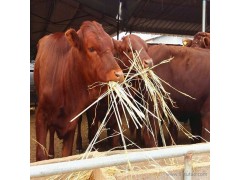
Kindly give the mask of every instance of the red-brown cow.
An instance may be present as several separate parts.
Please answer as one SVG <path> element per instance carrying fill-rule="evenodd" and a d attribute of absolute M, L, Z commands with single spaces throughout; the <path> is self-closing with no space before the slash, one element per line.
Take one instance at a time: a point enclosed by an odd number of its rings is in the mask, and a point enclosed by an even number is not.
<path fill-rule="evenodd" d="M 188 48 L 175 46 L 163 45 L 155 46 L 151 46 L 147 47 L 147 45 L 142 39 L 137 36 L 132 35 L 125 39 L 130 39 L 132 46 L 133 50 L 137 50 L 139 51 L 142 47 L 141 53 L 144 54 L 145 59 L 153 59 L 153 63 L 157 64 L 164 60 L 174 56 L 174 60 L 172 62 L 162 65 L 157 66 L 153 70 L 158 76 L 164 79 L 168 82 L 174 87 L 196 98 L 198 100 L 193 100 L 181 94 L 170 88 L 163 83 L 165 89 L 170 92 L 171 96 L 176 103 L 179 108 L 174 108 L 169 105 L 171 109 L 174 114 L 179 120 L 183 119 L 190 118 L 190 123 L 193 135 L 202 135 L 206 140 L 210 139 L 208 130 L 210 129 L 210 96 L 209 92 L 210 88 L 209 86 L 210 81 L 209 68 L 210 64 L 209 62 L 210 58 L 210 54 L 209 50 Z M 145 147 L 152 147 L 157 145 L 157 143 L 153 142 L 153 138 L 147 131 L 146 126 L 143 129 L 143 138 Z M 177 134 L 176 127 L 170 127 L 175 141 L 176 143 Z M 139 129 L 136 136 L 137 143 L 140 144 L 141 130 Z M 120 45 L 116 46 L 119 52 L 123 51 L 122 50 L 121 46 L 123 47 L 127 45 L 127 43 L 120 43 Z M 128 59 L 124 59 L 126 56 L 122 54 L 121 58 L 125 60 L 124 63 L 129 65 Z M 129 47 L 125 48 L 125 52 L 128 52 Z M 199 90 L 197 94 L 196 90 L 197 86 Z M 149 101 L 150 109 L 152 104 Z M 158 132 L 154 132 L 155 137 Z M 154 122 L 151 122 L 153 127 Z M 112 124 L 115 121 L 111 121 Z M 130 57 L 131 51 L 129 55 Z"/>
<path fill-rule="evenodd" d="M 193 40 L 189 39 L 183 39 L 183 45 L 187 47 L 198 47 L 203 48 L 210 49 L 210 33 L 204 32 L 199 32 L 195 34 Z"/>
<path fill-rule="evenodd" d="M 38 143 L 36 148 L 36 161 L 43 160 L 48 158 L 41 146 L 46 147 L 46 138 L 48 129 L 53 133 L 56 131 L 59 138 L 63 140 L 62 156 L 68 156 L 72 154 L 72 150 L 74 135 L 77 123 L 77 121 L 69 122 L 76 115 L 89 105 L 102 93 L 107 89 L 98 87 L 92 89 L 88 89 L 88 86 L 96 82 L 123 81 L 123 73 L 113 57 L 113 42 L 109 35 L 104 31 L 101 25 L 96 22 L 85 21 L 78 31 L 71 29 L 67 30 L 65 33 L 55 33 L 44 37 L 39 41 L 34 73 L 34 78 L 39 99 L 39 103 L 36 115 L 36 138 Z"/>
<path fill-rule="evenodd" d="M 149 56 L 147 52 L 147 48 L 148 48 L 147 44 L 143 41 L 142 42 L 141 38 L 135 35 L 130 35 L 123 37 L 121 41 L 114 40 L 114 46 L 115 48 L 119 66 L 123 69 L 125 69 L 131 65 L 128 58 L 124 53 L 125 52 L 130 58 L 134 58 L 132 56 L 132 52 L 138 51 L 143 64 L 146 67 L 151 67 L 152 65 L 152 60 Z M 98 107 L 94 106 L 87 111 L 87 115 L 89 130 L 89 141 L 91 141 L 95 135 L 97 131 L 98 127 L 98 122 L 101 122 L 104 118 L 106 114 L 108 107 L 108 99 L 106 98 L 102 100 L 101 101 L 97 106 Z M 107 133 L 109 137 L 110 136 L 115 132 L 119 132 L 119 129 L 116 120 L 114 116 L 113 117 L 112 115 L 107 124 L 107 129 L 108 129 Z M 110 145 L 113 147 L 119 146 L 120 144 L 119 136 L 113 136 L 110 140 Z M 134 98 L 139 101 L 138 96 Z M 130 48 L 129 43 L 131 43 L 132 49 Z M 139 85 L 136 85 L 136 88 L 139 88 Z M 121 113 L 121 108 L 119 105 L 119 109 Z M 126 73 L 128 72 L 128 68 L 125 72 Z M 93 120 L 94 118 L 94 124 L 93 122 L 92 124 Z M 96 111 L 96 115 L 95 117 L 95 113 Z"/>
<path fill-rule="evenodd" d="M 164 88 L 171 93 L 171 96 L 176 103 L 179 108 L 174 108 L 170 107 L 173 112 L 178 119 L 186 118 L 190 118 L 191 125 L 193 134 L 198 135 L 202 135 L 207 141 L 209 138 L 209 133 L 205 129 L 210 130 L 210 118 L 209 120 L 210 114 L 210 96 L 209 92 L 210 88 L 209 73 L 209 57 L 209 50 L 202 49 L 196 48 L 191 48 L 171 46 L 162 45 L 154 46 L 147 48 L 147 45 L 143 45 L 145 42 L 141 38 L 134 36 L 129 36 L 132 43 L 132 48 L 139 51 L 143 47 L 142 51 L 149 60 L 149 56 L 154 59 L 154 64 L 158 63 L 173 56 L 174 56 L 174 60 L 172 62 L 162 65 L 158 66 L 153 69 L 158 76 L 162 78 L 173 86 L 182 91 L 196 98 L 198 100 L 193 100 L 179 93 L 174 90 L 163 84 Z M 144 128 L 143 138 L 146 147 L 150 147 L 157 146 L 157 142 L 153 142 L 153 137 L 148 133 L 146 128 Z M 109 127 L 116 127 L 116 122 L 113 120 L 108 122 L 112 123 Z M 140 140 L 141 135 L 141 131 L 137 130 L 137 140 Z M 114 145 L 118 145 L 120 140 L 116 139 Z M 201 130 L 202 124 L 207 124 Z M 174 138 L 175 142 L 177 136 L 176 132 Z M 127 59 L 123 62 L 127 64 Z M 126 53 L 128 51 L 126 47 L 125 49 Z M 124 54 L 121 58 L 125 58 Z M 203 129 L 204 133 L 200 133 Z M 154 132 L 156 137 L 157 132 Z M 120 49 L 118 46 L 118 51 Z"/>
<path fill-rule="evenodd" d="M 178 108 L 171 108 L 171 110 L 175 116 L 179 119 L 183 118 L 182 117 L 190 119 L 190 123 L 193 135 L 202 135 L 205 140 L 210 140 L 209 132 L 205 132 L 210 130 L 210 52 L 208 49 L 196 48 L 190 48 L 165 45 L 158 45 L 152 46 L 148 49 L 149 56 L 153 59 L 153 63 L 156 64 L 160 62 L 171 57 L 175 57 L 171 62 L 164 64 L 160 65 L 153 69 L 157 75 L 177 89 L 183 92 L 188 94 L 197 99 L 195 100 L 191 99 L 181 94 L 169 87 L 163 84 L 164 88 L 169 92 L 171 97 L 176 103 Z M 174 140 L 176 141 L 177 134 L 173 133 L 175 137 Z M 203 131 L 204 133 L 200 132 Z"/>

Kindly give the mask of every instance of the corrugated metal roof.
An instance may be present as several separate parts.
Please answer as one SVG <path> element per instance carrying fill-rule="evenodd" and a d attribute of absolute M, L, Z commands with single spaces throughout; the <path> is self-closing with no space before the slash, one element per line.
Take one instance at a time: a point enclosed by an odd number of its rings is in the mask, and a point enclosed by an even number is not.
<path fill-rule="evenodd" d="M 34 58 L 36 51 L 36 45 L 39 39 L 45 35 L 55 32 L 64 31 L 71 27 L 77 29 L 78 29 L 82 22 L 88 20 L 95 20 L 102 24 L 106 32 L 113 36 L 117 31 L 117 25 L 116 18 L 120 1 L 122 2 L 122 20 L 120 24 L 120 29 L 125 31 L 134 32 L 147 32 L 172 34 L 193 35 L 200 31 L 201 31 L 202 17 L 202 0 L 170 0 L 166 1 L 162 0 L 56 0 L 51 1 L 47 0 L 35 0 L 30 2 L 30 29 L 31 37 L 30 35 L 31 45 L 31 59 Z M 210 1 L 207 0 L 206 23 L 206 31 L 210 33 Z"/>

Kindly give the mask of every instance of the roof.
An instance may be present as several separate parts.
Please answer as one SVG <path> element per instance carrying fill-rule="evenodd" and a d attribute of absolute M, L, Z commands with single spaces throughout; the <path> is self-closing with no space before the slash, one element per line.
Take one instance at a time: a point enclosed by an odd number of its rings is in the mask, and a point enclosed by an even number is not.
<path fill-rule="evenodd" d="M 119 2 L 122 1 L 122 8 L 121 19 L 119 29 L 130 32 L 142 32 L 161 33 L 185 35 L 193 35 L 202 30 L 202 0 L 166 0 L 168 1 L 160 0 L 51 0 L 53 1 L 45 0 L 35 0 L 30 2 L 30 20 L 31 58 L 34 58 L 36 51 L 36 45 L 39 39 L 45 35 L 55 32 L 65 32 L 69 27 L 78 29 L 83 21 L 90 20 L 94 20 L 102 24 L 105 31 L 112 36 L 117 34 L 118 24 L 116 19 L 119 9 Z M 206 31 L 210 33 L 210 0 L 206 0 Z"/>

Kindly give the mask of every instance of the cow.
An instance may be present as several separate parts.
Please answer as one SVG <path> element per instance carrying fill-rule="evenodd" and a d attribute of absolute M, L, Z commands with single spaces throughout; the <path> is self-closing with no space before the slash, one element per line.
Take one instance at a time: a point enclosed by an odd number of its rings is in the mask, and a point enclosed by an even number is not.
<path fill-rule="evenodd" d="M 148 52 L 149 56 L 153 59 L 153 64 L 157 64 L 164 60 L 174 56 L 173 60 L 168 63 L 157 66 L 153 70 L 158 76 L 175 88 L 195 98 L 196 100 L 191 99 L 181 94 L 163 83 L 165 90 L 170 93 L 170 97 L 176 102 L 177 108 L 169 106 L 172 112 L 177 119 L 186 118 L 190 118 L 190 124 L 193 135 L 197 135 L 201 136 L 206 140 L 210 141 L 209 129 L 210 131 L 210 50 L 201 48 L 189 48 L 181 46 L 176 46 L 166 45 L 160 44 L 162 45 L 155 45 L 148 48 Z M 175 128 L 175 133 L 172 132 L 174 141 L 176 141 L 177 136 L 177 132 Z M 174 132 L 174 127 L 169 127 Z"/>
<path fill-rule="evenodd" d="M 143 41 L 141 39 L 139 36 L 132 34 L 122 38 L 122 40 L 118 41 L 113 39 L 115 52 L 116 59 L 120 67 L 123 69 L 124 73 L 127 73 L 129 68 L 131 65 L 128 58 L 129 57 L 132 59 L 133 58 L 132 53 L 132 51 L 135 52 L 135 51 L 140 52 L 139 55 L 142 61 L 143 66 L 147 68 L 148 67 L 152 67 L 153 63 L 147 52 L 148 45 Z M 90 143 L 91 142 L 95 135 L 97 131 L 98 127 L 98 122 L 102 122 L 106 114 L 108 107 L 108 100 L 109 99 L 105 98 L 100 101 L 98 105 L 94 106 L 87 111 L 86 113 L 88 121 L 89 132 L 88 136 L 89 138 Z M 111 116 L 106 126 L 107 126 L 107 134 L 108 136 L 112 136 L 114 137 L 109 138 L 109 143 L 111 147 L 115 147 L 120 145 L 120 141 L 119 136 L 113 136 L 114 132 L 119 132 L 119 130 L 118 125 L 116 121 L 115 116 Z M 135 88 L 139 88 L 139 84 L 135 84 Z M 120 106 L 118 107 L 121 113 L 123 111 L 122 110 Z M 134 98 L 138 101 L 140 101 L 141 100 L 137 97 Z M 129 56 L 127 57 L 125 54 L 125 52 Z M 132 50 L 131 47 L 130 46 L 132 46 Z"/>
<path fill-rule="evenodd" d="M 189 39 L 183 39 L 183 41 L 182 41 L 184 46 L 188 47 L 192 47 L 195 48 L 193 47 L 197 48 L 195 47 L 210 49 L 210 33 L 204 32 L 199 32 L 195 34 L 193 40 Z"/>
<path fill-rule="evenodd" d="M 48 129 L 50 132 L 50 136 L 52 136 L 56 131 L 58 138 L 63 139 L 62 157 L 72 155 L 73 140 L 75 131 L 78 121 L 69 122 L 69 121 L 93 102 L 108 88 L 106 87 L 97 87 L 89 89 L 88 86 L 98 82 L 107 82 L 111 81 L 120 82 L 124 80 L 123 72 L 115 60 L 113 54 L 114 46 L 111 37 L 105 32 L 100 24 L 94 21 L 84 21 L 77 32 L 71 28 L 64 33 L 60 33 L 60 32 L 47 35 L 40 39 L 38 43 L 38 50 L 34 70 L 34 76 L 39 102 L 36 114 L 36 138 L 37 142 L 36 149 L 36 161 L 47 159 L 49 158 L 42 147 L 46 147 L 46 140 Z"/>
<path fill-rule="evenodd" d="M 188 118 L 190 119 L 190 124 L 193 134 L 203 136 L 206 140 L 210 140 L 209 134 L 210 124 L 210 97 L 209 90 L 210 92 L 209 57 L 210 53 L 208 49 L 194 48 L 188 48 L 179 46 L 163 45 L 147 46 L 143 40 L 137 36 L 130 35 L 132 36 L 125 37 L 125 43 L 120 41 L 115 41 L 115 46 L 118 53 L 125 51 L 131 57 L 131 51 L 127 45 L 126 40 L 130 39 L 133 50 L 140 50 L 143 55 L 143 59 L 153 59 L 153 65 L 160 63 L 163 60 L 173 57 L 175 58 L 170 62 L 162 65 L 156 66 L 153 70 L 158 76 L 168 82 L 174 87 L 196 98 L 196 101 L 177 92 L 163 83 L 164 88 L 170 93 L 171 98 L 175 101 L 178 108 L 171 107 L 169 102 L 169 106 L 175 116 L 180 120 Z M 147 131 L 146 127 L 143 127 L 143 136 L 142 136 L 145 147 L 152 147 L 160 145 L 160 142 L 154 142 L 153 138 Z M 102 119 L 105 115 L 106 111 L 102 107 L 104 103 L 101 103 L 97 110 L 97 119 Z M 107 126 L 110 130 L 109 136 L 114 130 L 118 131 L 116 121 L 112 118 Z M 97 120 L 90 127 L 90 141 L 95 134 L 96 130 Z M 177 142 L 177 130 L 175 126 L 173 127 L 170 126 L 170 130 L 174 141 Z M 141 138 L 141 129 L 136 130 L 136 136 L 137 144 L 142 144 L 140 140 Z M 119 146 L 119 138 L 114 137 L 112 141 L 112 146 Z M 90 116 L 96 113 L 94 108 L 88 118 L 89 125 L 91 125 L 93 117 Z M 120 59 L 123 59 L 124 64 L 130 65 L 124 54 L 121 54 Z M 159 130 L 157 126 L 154 133 L 155 139 Z M 132 133 L 135 127 L 130 126 L 131 131 Z M 154 126 L 154 120 L 151 120 L 152 126 Z"/>
<path fill-rule="evenodd" d="M 171 98 L 175 101 L 178 108 L 171 107 L 171 103 L 169 106 L 175 116 L 180 120 L 188 118 L 190 119 L 190 126 L 194 135 L 202 135 L 205 140 L 210 140 L 209 134 L 210 124 L 210 79 L 209 70 L 210 65 L 209 61 L 210 53 L 208 49 L 194 48 L 190 48 L 166 45 L 148 46 L 145 43 L 142 39 L 136 36 L 124 37 L 125 40 L 130 39 L 133 50 L 141 50 L 145 57 L 145 59 L 153 59 L 153 64 L 157 64 L 166 59 L 173 57 L 175 58 L 170 62 L 162 65 L 156 66 L 153 70 L 158 76 L 168 82 L 174 87 L 196 98 L 196 100 L 191 99 L 181 94 L 164 84 L 163 85 L 166 90 L 170 93 Z M 161 142 L 154 142 L 154 138 L 148 133 L 145 126 L 143 129 L 143 142 L 146 147 L 151 147 L 158 146 Z M 122 41 L 119 45 L 116 41 L 115 46 L 118 52 L 122 52 L 125 45 L 126 45 L 125 50 L 131 57 L 131 52 L 126 43 L 124 46 Z M 175 126 L 169 127 L 174 141 L 177 142 L 177 130 Z M 116 123 L 114 120 L 109 120 L 108 128 L 117 130 Z M 140 137 L 141 139 L 141 131 L 139 128 L 136 132 L 136 136 L 137 144 L 141 144 Z M 130 64 L 123 53 L 121 58 L 128 67 Z M 112 146 L 116 146 L 119 145 L 119 139 L 113 138 Z M 155 139 L 159 130 L 157 126 L 154 133 Z M 105 112 L 99 109 L 105 109 L 98 107 L 97 112 L 103 112 Z M 154 126 L 154 120 L 151 120 L 152 126 Z M 134 129 L 130 126 L 132 133 Z M 103 118 L 105 113 L 104 113 L 100 119 Z M 93 130 L 92 136 L 95 131 Z M 98 113 L 97 116 L 100 117 Z"/>
<path fill-rule="evenodd" d="M 210 126 L 210 73 L 210 52 L 208 49 L 196 48 L 188 48 L 180 46 L 162 45 L 157 45 L 149 46 L 138 36 L 132 35 L 124 38 L 126 40 L 131 41 L 132 49 L 135 50 L 141 50 L 142 55 L 140 59 L 149 59 L 154 65 L 158 64 L 163 60 L 173 57 L 175 58 L 170 62 L 162 65 L 156 66 L 153 70 L 158 76 L 168 82 L 174 87 L 196 98 L 196 101 L 177 92 L 163 83 L 163 87 L 170 93 L 171 98 L 175 101 L 178 108 L 172 107 L 170 103 L 168 105 L 178 120 L 189 118 L 192 134 L 201 136 L 208 141 L 210 140 L 209 134 Z M 142 136 L 145 147 L 152 147 L 160 145 L 160 142 L 154 142 L 152 136 L 148 133 L 146 127 L 143 127 L 143 130 L 139 129 L 136 132 L 136 136 L 137 144 L 142 145 L 141 138 L 141 131 L 143 131 L 143 136 Z M 128 57 L 132 54 L 127 45 L 122 42 L 116 45 L 115 46 L 118 52 L 122 52 L 124 46 L 126 45 L 125 52 L 128 52 Z M 177 142 L 177 128 L 170 123 L 170 130 L 174 141 Z M 121 58 L 125 64 L 130 65 L 126 56 L 122 54 Z M 130 122 L 130 131 L 133 132 L 135 126 Z M 150 110 L 153 110 L 152 103 L 149 101 Z M 159 127 L 156 127 L 156 131 L 154 133 L 155 138 L 157 133 Z M 151 125 L 155 126 L 153 120 L 152 118 Z M 200 142 L 200 139 L 192 141 L 195 142 Z M 198 94 L 196 88 L 197 86 L 199 89 Z M 111 120 L 111 124 L 115 122 Z"/>

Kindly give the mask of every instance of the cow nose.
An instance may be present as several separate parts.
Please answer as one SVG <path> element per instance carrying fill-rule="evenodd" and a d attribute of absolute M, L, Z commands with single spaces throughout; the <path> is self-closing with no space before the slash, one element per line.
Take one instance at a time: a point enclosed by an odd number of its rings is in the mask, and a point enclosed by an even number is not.
<path fill-rule="evenodd" d="M 124 81 L 124 75 L 122 71 L 122 70 L 118 71 L 115 71 L 115 73 L 114 71 L 115 75 L 120 83 Z"/>
<path fill-rule="evenodd" d="M 145 60 L 144 61 L 144 67 L 147 68 L 149 67 L 150 69 L 153 65 L 153 60 L 151 59 L 147 59 Z"/>

